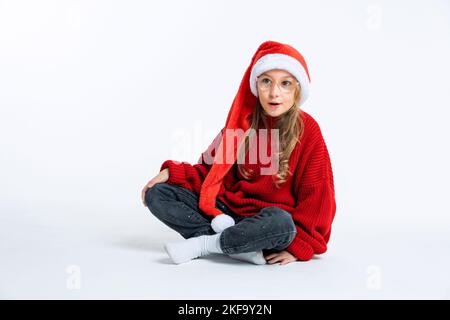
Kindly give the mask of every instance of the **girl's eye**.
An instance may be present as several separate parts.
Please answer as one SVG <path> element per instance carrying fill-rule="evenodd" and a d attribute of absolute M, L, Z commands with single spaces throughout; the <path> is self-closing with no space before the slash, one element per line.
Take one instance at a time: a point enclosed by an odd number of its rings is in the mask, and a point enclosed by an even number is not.
<path fill-rule="evenodd" d="M 284 86 L 289 86 L 293 83 L 290 81 L 286 81 L 288 80 L 282 82 L 283 87 Z"/>
<path fill-rule="evenodd" d="M 267 84 L 271 82 L 270 79 L 266 78 L 263 78 L 262 81 L 262 83 Z"/>

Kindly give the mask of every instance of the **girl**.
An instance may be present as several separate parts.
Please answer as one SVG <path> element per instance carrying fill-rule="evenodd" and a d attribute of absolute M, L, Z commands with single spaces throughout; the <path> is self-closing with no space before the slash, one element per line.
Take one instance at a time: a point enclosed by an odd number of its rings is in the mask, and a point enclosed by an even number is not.
<path fill-rule="evenodd" d="M 310 81 L 307 65 L 302 55 L 294 48 L 286 44 L 267 40 L 258 47 L 245 73 L 228 115 L 225 126 L 200 158 L 197 164 L 167 160 L 162 164 L 159 174 L 148 182 L 142 191 L 142 201 L 159 220 L 182 235 L 186 239 L 166 244 L 165 249 L 174 263 L 178 264 L 213 253 L 226 254 L 233 258 L 257 264 L 275 263 L 286 264 L 297 260 L 306 261 L 326 251 L 336 208 L 333 175 L 329 154 L 318 123 L 300 107 L 308 97 Z M 270 162 L 262 161 L 267 154 L 271 154 Z"/>

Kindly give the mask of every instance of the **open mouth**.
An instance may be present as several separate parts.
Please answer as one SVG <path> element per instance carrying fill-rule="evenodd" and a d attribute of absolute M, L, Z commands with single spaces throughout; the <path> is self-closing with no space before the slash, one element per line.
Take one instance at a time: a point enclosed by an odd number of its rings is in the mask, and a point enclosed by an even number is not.
<path fill-rule="evenodd" d="M 269 103 L 269 105 L 273 108 L 275 108 L 281 105 L 281 103 Z"/>

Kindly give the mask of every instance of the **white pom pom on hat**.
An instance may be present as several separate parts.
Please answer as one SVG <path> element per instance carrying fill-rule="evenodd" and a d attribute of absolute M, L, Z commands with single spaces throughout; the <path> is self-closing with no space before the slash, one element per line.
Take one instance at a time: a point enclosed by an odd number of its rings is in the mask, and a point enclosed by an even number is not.
<path fill-rule="evenodd" d="M 215 217 L 211 222 L 211 226 L 213 230 L 217 233 L 221 232 L 227 228 L 235 225 L 235 223 L 234 219 L 230 216 L 226 214 L 220 214 Z"/>

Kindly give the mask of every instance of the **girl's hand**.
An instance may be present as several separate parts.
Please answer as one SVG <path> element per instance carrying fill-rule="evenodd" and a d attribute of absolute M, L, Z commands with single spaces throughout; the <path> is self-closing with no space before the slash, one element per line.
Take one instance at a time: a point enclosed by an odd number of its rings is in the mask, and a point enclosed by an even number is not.
<path fill-rule="evenodd" d="M 167 181 L 169 178 L 169 168 L 165 168 L 167 169 L 162 170 L 159 174 L 149 181 L 142 190 L 141 195 L 144 206 L 147 207 L 147 205 L 145 201 L 145 195 L 146 191 L 154 185 L 158 183 L 162 183 Z"/>
<path fill-rule="evenodd" d="M 280 265 L 284 265 L 291 262 L 298 260 L 297 258 L 287 251 L 285 250 L 279 252 L 268 254 L 265 258 L 268 263 L 269 264 L 273 264 L 277 262 L 281 262 Z"/>

